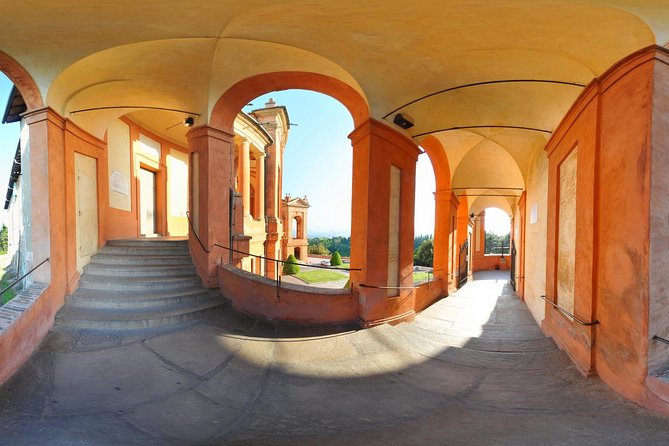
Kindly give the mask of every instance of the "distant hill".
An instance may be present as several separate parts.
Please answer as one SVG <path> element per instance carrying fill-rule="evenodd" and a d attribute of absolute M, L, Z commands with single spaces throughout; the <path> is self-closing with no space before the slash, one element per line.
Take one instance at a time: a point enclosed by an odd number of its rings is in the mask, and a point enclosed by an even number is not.
<path fill-rule="evenodd" d="M 350 236 L 324 236 L 322 237 L 312 237 L 308 238 L 309 248 L 309 253 L 320 254 L 328 254 L 337 251 L 342 257 L 350 257 Z M 433 236 L 427 234 L 415 237 L 414 242 L 414 252 L 425 240 L 433 238 Z"/>

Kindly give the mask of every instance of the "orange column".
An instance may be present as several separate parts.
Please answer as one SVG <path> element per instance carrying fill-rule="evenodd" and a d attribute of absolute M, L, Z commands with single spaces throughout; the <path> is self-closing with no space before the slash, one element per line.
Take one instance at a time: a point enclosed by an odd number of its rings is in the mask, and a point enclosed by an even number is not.
<path fill-rule="evenodd" d="M 5 342 L 0 344 L 0 357 L 4 358 L 0 366 L 0 383 L 10 377 L 29 356 L 54 324 L 55 314 L 63 304 L 67 285 L 67 246 L 76 242 L 75 228 L 68 228 L 66 224 L 66 198 L 74 200 L 73 190 L 66 190 L 65 181 L 64 119 L 49 108 L 28 111 L 23 117 L 27 126 L 29 146 L 23 148 L 22 171 L 23 217 L 28 223 L 24 229 L 26 233 L 26 270 L 50 257 L 50 262 L 43 265 L 29 276 L 32 281 L 46 283 L 47 288 L 31 308 L 27 311 L 8 328 L 4 335 Z"/>
<path fill-rule="evenodd" d="M 456 235 L 457 199 L 450 189 L 435 191 L 435 198 L 434 253 L 434 260 L 433 265 L 435 278 L 441 280 L 442 291 L 447 292 L 454 289 L 454 277 L 452 273 L 457 260 L 455 256 Z"/>
<path fill-rule="evenodd" d="M 370 118 L 350 134 L 353 149 L 351 262 L 353 268 L 360 267 L 363 271 L 351 271 L 351 283 L 359 298 L 359 314 L 361 325 L 367 327 L 386 322 L 413 318 L 415 297 L 413 286 L 413 261 L 415 166 L 420 151 L 414 142 L 386 125 Z M 397 186 L 396 195 L 390 192 Z M 399 213 L 394 212 L 399 204 Z M 390 290 L 383 287 L 395 287 Z"/>
<path fill-rule="evenodd" d="M 24 117 L 29 129 L 29 145 L 24 173 L 30 188 L 30 205 L 29 209 L 30 231 L 28 256 L 32 255 L 32 264 L 36 264 L 50 256 L 50 267 L 44 266 L 31 275 L 34 280 L 49 283 L 58 288 L 58 295 L 64 296 L 67 273 L 66 268 L 66 259 L 68 236 L 70 243 L 76 243 L 76 235 L 74 229 L 68 234 L 64 210 L 66 206 L 66 194 L 74 201 L 74 191 L 66 191 L 65 182 L 64 119 L 52 110 L 47 108 L 26 113 Z"/>
<path fill-rule="evenodd" d="M 231 190 L 233 186 L 233 179 L 231 175 L 234 135 L 208 126 L 199 126 L 188 131 L 189 151 L 199 153 L 198 197 L 199 205 L 199 238 L 210 253 L 202 249 L 191 231 L 189 238 L 190 251 L 196 267 L 206 286 L 216 287 L 218 283 L 217 274 L 217 259 L 221 258 L 226 263 L 230 257 L 228 252 L 214 246 L 215 242 L 225 246 L 230 246 L 230 210 Z"/>

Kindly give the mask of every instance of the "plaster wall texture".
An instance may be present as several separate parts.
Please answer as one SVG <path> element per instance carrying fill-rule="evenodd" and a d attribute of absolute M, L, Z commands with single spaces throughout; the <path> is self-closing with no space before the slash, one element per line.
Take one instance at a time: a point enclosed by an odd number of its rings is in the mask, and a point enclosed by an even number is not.
<path fill-rule="evenodd" d="M 651 339 L 655 334 L 669 340 L 669 275 L 666 270 L 669 263 L 669 193 L 669 174 L 669 109 L 669 56 L 660 53 L 655 63 L 653 86 L 652 148 L 650 196 L 650 231 L 649 312 L 649 327 L 648 338 Z M 648 354 L 648 366 L 650 371 L 666 367 L 669 360 L 669 351 L 664 344 L 650 340 Z"/>
<path fill-rule="evenodd" d="M 546 288 L 546 261 L 534 261 L 530 259 L 546 259 L 547 221 L 548 160 L 542 148 L 535 151 L 531 159 L 528 175 L 528 182 L 526 204 L 525 257 L 525 266 L 524 299 L 534 319 L 540 326 L 545 316 L 545 302 L 538 297 L 545 294 Z"/>
<path fill-rule="evenodd" d="M 647 373 L 649 274 L 649 193 L 651 156 L 650 147 L 651 115 L 653 96 L 654 50 L 626 61 L 603 80 L 601 86 L 599 135 L 600 139 L 598 201 L 598 234 L 596 298 L 598 326 L 595 353 L 596 367 L 600 376 L 616 390 L 629 398 L 639 401 L 645 397 L 644 385 Z"/>
<path fill-rule="evenodd" d="M 556 295 L 557 303 L 569 312 L 574 312 L 575 265 L 576 255 L 576 201 L 578 148 L 574 148 L 567 157 L 559 166 L 559 203 L 558 207 L 559 217 L 558 235 L 557 286 Z"/>
<path fill-rule="evenodd" d="M 109 196 L 109 207 L 123 211 L 130 212 L 132 208 L 131 182 L 133 177 L 131 173 L 130 134 L 130 130 L 128 124 L 119 120 L 115 120 L 109 126 L 107 132 L 108 156 L 108 174 L 110 179 L 113 183 L 114 187 L 110 187 Z"/>

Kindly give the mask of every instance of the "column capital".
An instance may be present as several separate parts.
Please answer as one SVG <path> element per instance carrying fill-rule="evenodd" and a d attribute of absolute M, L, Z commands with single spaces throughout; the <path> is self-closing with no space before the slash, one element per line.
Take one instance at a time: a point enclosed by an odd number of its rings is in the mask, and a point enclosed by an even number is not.
<path fill-rule="evenodd" d="M 234 138 L 234 134 L 229 133 L 220 129 L 205 125 L 191 128 L 187 133 L 186 136 L 189 142 L 193 140 L 206 137 L 211 138 L 217 139 L 226 142 L 232 142 Z"/>
<path fill-rule="evenodd" d="M 383 139 L 387 141 L 394 146 L 401 149 L 409 155 L 416 161 L 421 152 L 417 144 L 408 136 L 380 121 L 371 118 L 352 131 L 348 136 L 354 146 L 360 142 L 364 138 L 370 135 Z"/>
<path fill-rule="evenodd" d="M 44 121 L 48 121 L 53 124 L 54 124 L 63 129 L 65 128 L 65 118 L 53 109 L 50 107 L 44 107 L 42 108 L 29 110 L 23 113 L 21 116 L 25 121 L 27 125 L 35 124 L 35 123 Z"/>

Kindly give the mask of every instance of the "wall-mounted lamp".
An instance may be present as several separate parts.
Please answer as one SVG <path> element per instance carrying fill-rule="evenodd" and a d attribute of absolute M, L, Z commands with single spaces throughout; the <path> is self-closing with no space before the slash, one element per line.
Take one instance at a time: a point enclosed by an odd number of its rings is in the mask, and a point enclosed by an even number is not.
<path fill-rule="evenodd" d="M 414 126 L 414 117 L 413 119 L 410 115 L 403 113 L 397 113 L 394 118 L 393 122 L 404 129 L 408 129 Z"/>
<path fill-rule="evenodd" d="M 183 125 L 187 127 L 190 127 L 194 125 L 194 118 L 189 116 L 190 117 L 185 118 L 183 122 Z"/>

